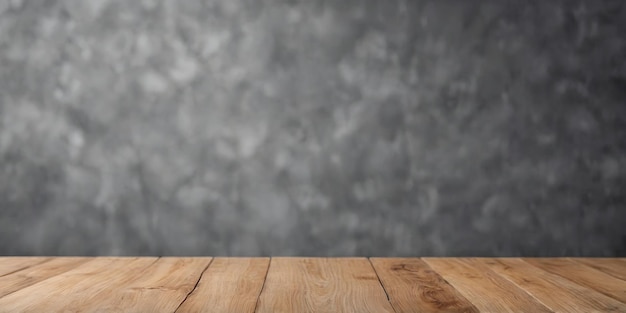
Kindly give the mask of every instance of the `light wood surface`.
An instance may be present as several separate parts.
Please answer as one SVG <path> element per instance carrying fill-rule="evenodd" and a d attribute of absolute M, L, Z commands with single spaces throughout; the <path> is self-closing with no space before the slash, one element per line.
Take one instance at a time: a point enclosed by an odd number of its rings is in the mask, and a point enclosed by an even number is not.
<path fill-rule="evenodd" d="M 595 312 L 626 312 L 626 259 L 610 258 L 342 258 L 254 258 L 102 257 L 94 258 L 0 257 L 0 312 L 309 312 Z"/>
<path fill-rule="evenodd" d="M 86 303 L 79 312 L 174 312 L 196 287 L 200 279 L 210 262 L 212 258 L 173 258 L 169 257 L 159 259 L 136 277 L 115 287 L 111 287 L 113 293 L 105 297 L 101 297 L 102 301 L 91 303 Z"/>
<path fill-rule="evenodd" d="M 86 262 L 88 258 L 55 258 L 46 263 L 40 263 L 33 266 L 25 268 L 11 275 L 7 275 L 0 277 L 0 297 L 2 297 L 19 290 L 44 280 L 75 268 L 80 264 Z"/>
<path fill-rule="evenodd" d="M 626 288 L 623 280 L 617 278 L 588 266 L 581 266 L 580 264 L 567 259 L 527 259 L 526 262 L 544 270 L 558 275 L 578 284 L 600 292 L 622 302 L 626 302 Z"/>
<path fill-rule="evenodd" d="M 573 258 L 569 260 L 572 260 L 578 263 L 583 264 L 601 271 L 617 278 L 624 280 L 626 280 L 626 260 L 622 259 L 598 258 L 589 259 L 581 258 Z"/>
<path fill-rule="evenodd" d="M 372 266 L 366 258 L 342 258 L 338 259 L 316 258 L 273 258 L 267 276 L 264 288 L 260 296 L 257 312 L 364 312 L 394 312 Z"/>
<path fill-rule="evenodd" d="M 477 307 L 482 311 L 489 312 L 552 312 L 550 310 L 530 295 L 508 280 L 500 276 L 481 264 L 470 260 L 454 259 L 441 259 L 425 258 L 426 263 L 439 273 Z"/>
<path fill-rule="evenodd" d="M 269 258 L 215 258 L 204 274 L 197 287 L 194 291 L 178 310 L 182 312 L 215 312 L 250 313 L 254 312 L 257 301 L 265 280 L 270 260 Z"/>
<path fill-rule="evenodd" d="M 79 312 L 82 305 L 98 299 L 99 294 L 110 292 L 109 286 L 114 286 L 121 280 L 132 280 L 131 274 L 143 269 L 153 262 L 157 258 L 131 258 L 122 260 L 114 258 L 103 258 L 90 261 L 79 266 L 75 269 L 58 275 L 0 298 L 0 312 L 57 312 L 62 311 Z"/>
<path fill-rule="evenodd" d="M 370 258 L 372 263 L 376 270 L 382 284 L 385 289 L 396 312 L 478 312 L 478 309 L 422 260 L 414 258 Z"/>
<path fill-rule="evenodd" d="M 626 304 L 620 302 L 588 288 L 583 287 L 559 276 L 541 270 L 519 259 L 487 259 L 481 261 L 497 273 L 513 282 L 551 309 L 556 312 L 626 312 Z"/>
<path fill-rule="evenodd" d="M 0 264 L 0 277 L 29 267 L 49 260 L 49 258 L 41 257 L 4 257 L 2 262 Z"/>

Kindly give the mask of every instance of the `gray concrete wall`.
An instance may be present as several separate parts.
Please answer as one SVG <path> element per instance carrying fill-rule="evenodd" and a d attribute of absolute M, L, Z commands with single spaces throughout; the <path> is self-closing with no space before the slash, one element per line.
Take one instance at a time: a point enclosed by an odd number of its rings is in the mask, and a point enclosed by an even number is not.
<path fill-rule="evenodd" d="M 0 0 L 0 255 L 278 255 L 335 256 L 353 255 L 626 256 L 626 37 L 626 4 L 622 1 L 388 1 L 206 0 L 158 1 L 86 0 Z"/>

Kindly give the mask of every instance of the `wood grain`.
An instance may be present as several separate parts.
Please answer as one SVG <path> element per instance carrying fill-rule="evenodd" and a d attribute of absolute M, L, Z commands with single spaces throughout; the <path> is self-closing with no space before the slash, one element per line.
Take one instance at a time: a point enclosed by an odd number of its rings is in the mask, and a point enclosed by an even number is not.
<path fill-rule="evenodd" d="M 336 259 L 318 258 L 272 258 L 265 284 L 258 303 L 257 312 L 381 312 L 394 312 L 382 287 L 369 261 L 364 258 L 340 258 Z"/>
<path fill-rule="evenodd" d="M 423 261 L 417 258 L 372 258 L 370 259 L 390 299 L 392 305 L 396 312 L 478 312 L 477 308 L 464 297 L 453 287 Z"/>
<path fill-rule="evenodd" d="M 440 258 L 424 258 L 422 259 L 442 276 L 481 311 L 488 312 L 552 312 L 546 307 L 530 295 L 508 280 L 500 276 L 481 264 L 464 259 Z"/>
<path fill-rule="evenodd" d="M 203 275 L 198 285 L 191 295 L 185 300 L 178 310 L 180 312 L 208 312 L 239 313 L 254 312 L 256 303 L 264 283 L 270 260 L 269 258 L 215 258 Z"/>
<path fill-rule="evenodd" d="M 0 277 L 0 298 L 14 292 L 54 276 L 68 271 L 85 262 L 90 259 L 86 258 L 68 257 L 61 258 L 55 258 L 47 262 L 38 264 L 28 268 Z"/>
<path fill-rule="evenodd" d="M 626 312 L 625 259 L 547 258 L 333 258 L 145 258 L 111 257 L 85 258 L 0 257 L 0 308 L 1 312 L 249 312 L 496 312 Z"/>
<path fill-rule="evenodd" d="M 44 257 L 2 257 L 0 260 L 0 277 L 29 267 L 50 260 L 50 258 Z"/>
<path fill-rule="evenodd" d="M 614 277 L 599 270 L 585 266 L 567 259 L 559 258 L 554 258 L 536 259 L 530 258 L 525 261 L 548 272 L 556 274 L 580 285 L 593 289 L 613 298 L 626 303 L 626 281 Z"/>
<path fill-rule="evenodd" d="M 196 286 L 202 274 L 210 263 L 212 258 L 184 258 L 164 257 L 155 262 L 136 278 L 121 286 L 117 286 L 108 296 L 86 302 L 79 312 L 174 312 Z"/>
<path fill-rule="evenodd" d="M 513 282 L 521 288 L 525 290 L 555 312 L 626 312 L 626 304 L 622 303 L 595 291 L 578 285 L 557 275 L 551 274 L 537 268 L 519 259 L 506 259 L 480 259 L 477 261 L 485 264 L 497 273 Z"/>
<path fill-rule="evenodd" d="M 111 286 L 116 286 L 120 280 L 131 280 L 146 267 L 154 262 L 157 258 L 98 258 L 80 265 L 75 269 L 58 275 L 0 298 L 0 312 L 80 312 L 81 306 L 97 299 L 99 294 L 106 294 Z"/>
<path fill-rule="evenodd" d="M 573 261 L 594 268 L 619 279 L 626 280 L 626 259 L 606 258 L 569 258 Z"/>

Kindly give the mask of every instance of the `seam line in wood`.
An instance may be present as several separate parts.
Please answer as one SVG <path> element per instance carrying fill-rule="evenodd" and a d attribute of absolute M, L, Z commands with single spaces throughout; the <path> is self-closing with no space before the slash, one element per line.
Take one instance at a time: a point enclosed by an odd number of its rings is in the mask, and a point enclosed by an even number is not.
<path fill-rule="evenodd" d="M 253 312 L 257 312 L 258 307 L 260 300 L 261 295 L 264 289 L 267 279 L 268 274 L 271 266 L 272 260 L 273 258 L 270 256 L 267 268 L 263 282 L 261 289 L 258 294 L 257 298 Z"/>
<path fill-rule="evenodd" d="M 89 262 L 89 260 L 85 260 L 75 264 L 74 268 L 69 268 L 66 269 L 62 271 L 56 273 L 51 276 L 39 281 L 37 281 L 33 284 L 27 285 L 15 290 L 1 296 L 0 295 L 0 299 L 7 296 L 26 288 L 30 287 L 34 285 L 38 284 L 55 277 L 70 271 L 74 269 L 76 267 L 88 262 Z M 39 263 L 32 266 L 32 267 L 40 265 L 49 261 L 45 261 L 40 263 Z M 28 267 L 23 269 L 18 271 L 18 272 L 29 268 L 31 267 Z M 53 260 L 52 258 L 49 260 Z"/>
<path fill-rule="evenodd" d="M 380 285 L 384 292 L 391 307 L 394 312 L 398 312 L 397 311 L 390 299 L 389 293 L 387 291 L 376 269 L 372 262 L 370 257 L 367 258 L 367 259 L 374 272 L 375 273 Z"/>
<path fill-rule="evenodd" d="M 2 274 L 0 274 L 0 277 L 6 276 L 23 270 L 45 263 L 50 261 L 54 259 L 50 257 L 50 258 L 43 259 L 42 261 L 37 263 L 28 265 L 24 267 L 16 269 L 16 270 Z"/>
<path fill-rule="evenodd" d="M 199 276 L 193 288 L 187 294 L 183 300 L 174 311 L 174 313 L 177 313 L 180 308 L 190 296 L 197 288 L 204 274 L 209 267 L 213 262 L 215 259 L 215 257 L 212 257 L 211 259 Z"/>
<path fill-rule="evenodd" d="M 527 261 L 528 258 L 522 260 L 543 271 L 562 277 L 579 286 L 604 295 L 609 297 L 620 302 L 625 303 L 624 300 L 616 296 L 613 293 L 598 289 L 597 285 L 591 285 L 579 282 L 569 276 L 562 273 L 553 272 L 545 269 L 539 266 Z M 595 271 L 613 278 L 614 276 L 603 272 L 594 268 L 581 263 L 576 262 L 567 258 L 562 258 L 574 264 L 582 265 L 589 270 Z"/>
<path fill-rule="evenodd" d="M 619 280 L 626 281 L 624 278 L 615 276 L 614 274 L 610 273 L 598 268 L 596 268 L 578 260 L 575 258 L 567 257 L 569 258 L 565 258 L 568 260 L 579 266 L 583 266 L 585 268 L 592 270 L 598 271 L 603 273 L 614 278 Z"/>
<path fill-rule="evenodd" d="M 504 279 L 508 281 L 521 290 L 527 294 L 540 304 L 542 305 L 549 310 L 553 312 L 557 312 L 557 311 L 543 302 L 533 294 L 532 293 L 521 286 L 514 281 L 510 279 L 506 276 L 499 273 L 489 268 L 489 270 Z"/>
<path fill-rule="evenodd" d="M 513 286 L 527 294 L 538 303 L 549 311 L 553 312 L 557 312 L 555 310 L 544 303 L 529 291 L 524 288 L 513 281 L 502 275 L 493 270 L 487 266 L 485 265 L 486 270 L 487 270 L 504 279 L 510 282 Z"/>
<path fill-rule="evenodd" d="M 553 273 L 534 264 L 525 260 L 528 258 L 521 258 L 521 260 L 527 264 L 528 264 L 536 269 L 540 270 L 542 272 L 548 273 L 565 279 L 574 284 L 579 286 L 580 287 L 588 289 L 595 292 L 603 293 L 592 288 L 579 283 L 574 280 L 573 280 L 566 276 L 560 275 L 557 273 Z"/>

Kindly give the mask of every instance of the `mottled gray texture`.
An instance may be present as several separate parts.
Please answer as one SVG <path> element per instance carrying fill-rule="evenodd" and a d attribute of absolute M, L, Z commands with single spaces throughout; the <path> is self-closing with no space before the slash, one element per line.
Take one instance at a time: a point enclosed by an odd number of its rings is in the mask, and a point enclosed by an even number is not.
<path fill-rule="evenodd" d="M 327 256 L 361 255 L 626 256 L 626 1 L 386 1 L 206 0 L 128 1 L 118 0 L 0 1 L 0 255 L 304 255 Z"/>

